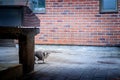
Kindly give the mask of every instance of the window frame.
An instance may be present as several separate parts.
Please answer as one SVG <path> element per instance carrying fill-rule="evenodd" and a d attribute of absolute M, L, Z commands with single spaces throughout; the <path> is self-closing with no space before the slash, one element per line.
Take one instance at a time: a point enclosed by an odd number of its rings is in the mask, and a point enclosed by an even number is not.
<path fill-rule="evenodd" d="M 45 5 L 44 8 L 40 7 L 36 7 L 39 8 L 41 8 L 41 10 L 35 10 L 33 2 L 33 0 L 31 0 L 32 5 L 32 9 L 33 13 L 39 13 L 43 14 L 46 13 L 46 0 L 43 1 L 45 1 Z M 42 9 L 43 9 L 43 10 L 42 11 Z"/>
<path fill-rule="evenodd" d="M 118 13 L 118 0 L 116 0 L 116 9 L 114 10 L 105 10 L 102 8 L 103 4 L 103 2 L 102 4 L 103 0 L 99 0 L 100 4 L 99 8 L 100 6 L 100 13 Z"/>

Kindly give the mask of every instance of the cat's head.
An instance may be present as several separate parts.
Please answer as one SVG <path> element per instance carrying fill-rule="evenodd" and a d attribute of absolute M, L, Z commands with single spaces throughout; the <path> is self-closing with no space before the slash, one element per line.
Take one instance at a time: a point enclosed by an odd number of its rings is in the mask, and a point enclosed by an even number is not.
<path fill-rule="evenodd" d="M 45 50 L 43 54 L 46 59 L 49 55 L 51 53 L 47 51 L 46 51 Z"/>

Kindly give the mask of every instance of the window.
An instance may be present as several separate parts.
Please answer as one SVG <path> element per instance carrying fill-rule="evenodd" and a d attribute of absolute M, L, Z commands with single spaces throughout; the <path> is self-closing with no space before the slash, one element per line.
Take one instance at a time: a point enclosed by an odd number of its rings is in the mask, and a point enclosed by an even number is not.
<path fill-rule="evenodd" d="M 101 13 L 110 12 L 118 12 L 118 0 L 100 0 L 100 11 Z"/>
<path fill-rule="evenodd" d="M 45 13 L 45 0 L 32 0 L 32 5 L 34 14 L 35 13 Z"/>

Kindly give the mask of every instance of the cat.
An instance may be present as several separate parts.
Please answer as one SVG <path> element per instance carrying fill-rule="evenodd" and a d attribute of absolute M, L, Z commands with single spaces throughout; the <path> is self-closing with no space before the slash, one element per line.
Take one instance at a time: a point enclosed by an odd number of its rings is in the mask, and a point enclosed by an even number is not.
<path fill-rule="evenodd" d="M 40 63 L 40 60 L 42 60 L 44 64 L 45 62 L 46 57 L 47 58 L 50 53 L 46 51 L 35 51 L 35 55 L 34 53 L 35 59 L 35 63 Z"/>

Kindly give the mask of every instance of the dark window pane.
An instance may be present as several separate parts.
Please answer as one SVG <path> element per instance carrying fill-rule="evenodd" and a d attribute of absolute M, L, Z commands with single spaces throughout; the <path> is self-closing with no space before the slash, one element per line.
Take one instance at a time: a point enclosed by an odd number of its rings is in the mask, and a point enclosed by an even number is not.
<path fill-rule="evenodd" d="M 45 13 L 45 0 L 34 0 L 32 1 L 33 5 L 33 12 L 38 13 Z"/>
<path fill-rule="evenodd" d="M 103 0 L 103 9 L 106 10 L 116 10 L 116 0 Z"/>
<path fill-rule="evenodd" d="M 45 8 L 45 0 L 38 0 L 38 7 Z"/>
<path fill-rule="evenodd" d="M 117 10 L 117 0 L 101 0 L 101 12 L 116 12 Z"/>
<path fill-rule="evenodd" d="M 35 8 L 45 8 L 45 0 L 33 0 L 34 9 Z"/>

